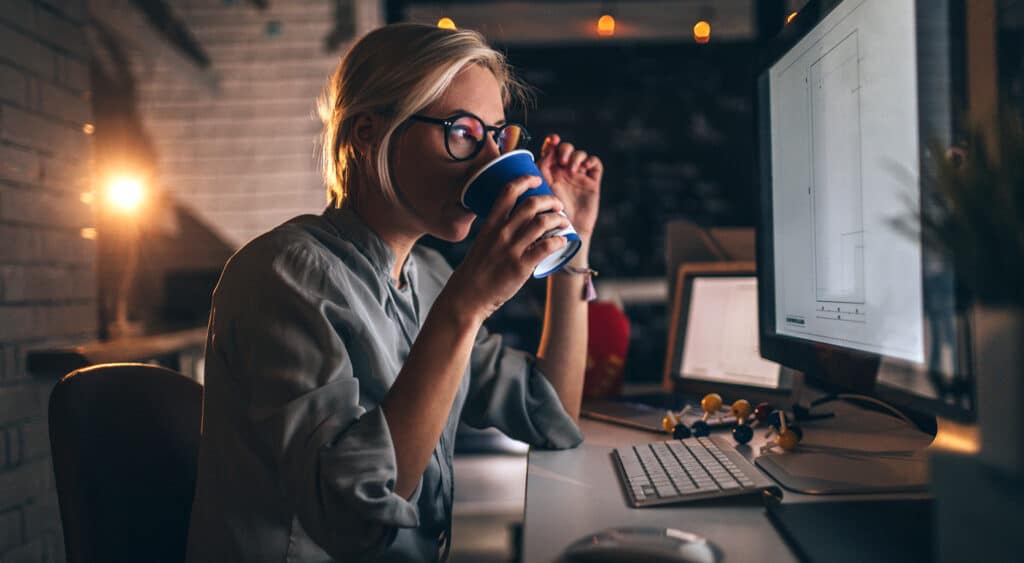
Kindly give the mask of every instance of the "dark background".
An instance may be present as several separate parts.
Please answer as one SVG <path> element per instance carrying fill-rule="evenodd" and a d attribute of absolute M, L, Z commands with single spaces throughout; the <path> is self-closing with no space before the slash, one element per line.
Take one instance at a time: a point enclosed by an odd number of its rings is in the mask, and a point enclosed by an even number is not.
<path fill-rule="evenodd" d="M 699 45 L 689 42 L 544 47 L 511 47 L 502 49 L 520 77 L 536 90 L 536 107 L 510 111 L 509 119 L 524 121 L 533 138 L 535 155 L 544 136 L 555 131 L 572 144 L 600 157 L 605 165 L 601 209 L 591 248 L 590 265 L 601 272 L 598 281 L 611 278 L 665 278 L 665 222 L 682 218 L 707 226 L 753 226 L 755 192 L 755 156 L 753 112 L 757 48 L 755 44 Z M 666 305 L 626 305 L 633 335 L 626 364 L 629 380 L 647 381 L 660 379 L 666 340 Z M 543 280 L 534 280 L 487 323 L 492 330 L 504 332 L 510 344 L 533 351 L 539 341 L 545 289 Z M 473 238 L 457 245 L 428 241 L 454 264 L 459 264 Z"/>

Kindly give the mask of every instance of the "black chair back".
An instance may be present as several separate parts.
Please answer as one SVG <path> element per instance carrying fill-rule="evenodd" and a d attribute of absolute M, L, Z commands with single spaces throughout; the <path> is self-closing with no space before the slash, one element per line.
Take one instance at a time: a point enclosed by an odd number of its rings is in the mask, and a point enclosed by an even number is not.
<path fill-rule="evenodd" d="M 68 563 L 167 562 L 181 563 L 185 558 L 187 534 L 195 484 L 202 411 L 202 385 L 174 371 L 148 364 L 104 364 L 76 370 L 62 378 L 51 393 L 49 404 L 49 435 Z"/>

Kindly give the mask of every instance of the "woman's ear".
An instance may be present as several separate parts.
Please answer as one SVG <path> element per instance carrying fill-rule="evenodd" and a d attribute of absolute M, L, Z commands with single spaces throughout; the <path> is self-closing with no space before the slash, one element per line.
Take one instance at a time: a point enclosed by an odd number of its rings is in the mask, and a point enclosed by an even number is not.
<path fill-rule="evenodd" d="M 370 113 L 361 113 L 355 117 L 353 128 L 353 144 L 358 153 L 364 158 L 371 154 L 372 149 L 378 134 L 377 129 L 381 123 L 378 117 Z"/>

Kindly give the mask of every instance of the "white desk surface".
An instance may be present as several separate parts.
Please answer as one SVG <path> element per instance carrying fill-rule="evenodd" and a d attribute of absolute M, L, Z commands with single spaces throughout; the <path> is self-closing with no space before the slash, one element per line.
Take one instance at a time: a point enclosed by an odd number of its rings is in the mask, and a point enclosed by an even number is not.
<path fill-rule="evenodd" d="M 529 456 L 523 543 L 523 560 L 532 563 L 555 561 L 565 547 L 586 534 L 609 527 L 632 526 L 670 527 L 698 534 L 717 544 L 726 561 L 761 561 L 783 563 L 797 560 L 766 516 L 762 498 L 755 495 L 674 506 L 636 509 L 629 507 L 610 455 L 613 448 L 628 444 L 666 440 L 665 436 L 583 418 L 579 425 L 585 436 L 585 442 L 576 449 L 557 451 L 531 450 Z M 763 443 L 764 429 L 756 429 L 753 444 Z M 786 492 L 786 501 L 793 493 Z"/>

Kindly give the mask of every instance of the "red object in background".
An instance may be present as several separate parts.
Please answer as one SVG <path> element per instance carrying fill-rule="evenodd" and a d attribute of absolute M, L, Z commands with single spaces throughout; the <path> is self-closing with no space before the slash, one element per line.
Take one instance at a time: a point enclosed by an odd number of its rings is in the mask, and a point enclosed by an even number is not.
<path fill-rule="evenodd" d="M 622 309 L 614 303 L 603 301 L 593 301 L 588 304 L 588 350 L 583 394 L 584 398 L 594 398 L 615 396 L 621 393 L 624 377 L 624 367 L 630 336 L 630 328 L 628 319 Z"/>

